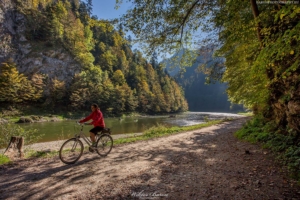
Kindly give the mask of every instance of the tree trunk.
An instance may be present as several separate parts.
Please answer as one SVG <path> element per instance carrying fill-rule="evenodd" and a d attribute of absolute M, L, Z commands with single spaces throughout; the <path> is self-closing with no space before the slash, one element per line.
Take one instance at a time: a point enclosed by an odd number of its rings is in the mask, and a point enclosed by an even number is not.
<path fill-rule="evenodd" d="M 258 7 L 256 1 L 257 0 L 250 0 L 252 11 L 255 21 L 259 15 L 259 12 Z M 261 32 L 261 28 L 259 23 L 257 23 L 257 36 L 261 46 L 261 48 L 263 47 L 262 40 Z"/>
<path fill-rule="evenodd" d="M 23 158 L 24 155 L 23 150 L 24 143 L 24 139 L 25 138 L 21 137 L 12 136 L 9 144 L 6 150 L 5 149 L 4 155 L 8 156 L 11 160 L 14 160 L 16 158 Z"/>

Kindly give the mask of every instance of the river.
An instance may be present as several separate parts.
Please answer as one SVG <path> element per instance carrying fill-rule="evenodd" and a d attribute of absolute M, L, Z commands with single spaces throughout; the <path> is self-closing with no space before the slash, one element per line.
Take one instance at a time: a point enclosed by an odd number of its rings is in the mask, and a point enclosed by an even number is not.
<path fill-rule="evenodd" d="M 223 113 L 201 112 L 186 112 L 178 115 L 174 118 L 170 118 L 169 116 L 143 116 L 137 117 L 113 118 L 105 118 L 106 127 L 110 127 L 113 135 L 133 133 L 140 133 L 149 128 L 160 124 L 168 126 L 176 125 L 179 126 L 186 126 L 198 124 L 203 123 L 207 120 L 211 120 L 229 118 L 234 118 L 241 117 L 241 115 L 234 114 L 230 113 Z M 79 131 L 79 126 L 75 124 L 76 120 L 66 120 L 58 122 L 45 122 L 25 124 L 20 124 L 20 126 L 26 130 L 31 129 L 36 129 L 38 130 L 36 134 L 43 134 L 43 137 L 37 142 L 45 142 L 66 139 L 71 137 Z M 84 132 L 88 133 L 92 126 L 88 125 L 84 127 Z"/>

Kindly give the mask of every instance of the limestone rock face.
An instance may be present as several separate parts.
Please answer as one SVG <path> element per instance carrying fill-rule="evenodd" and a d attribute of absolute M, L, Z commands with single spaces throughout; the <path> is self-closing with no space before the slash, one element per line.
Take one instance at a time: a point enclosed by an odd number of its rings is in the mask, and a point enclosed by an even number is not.
<path fill-rule="evenodd" d="M 271 102 L 272 113 L 272 117 L 276 120 L 274 121 L 279 125 L 283 125 L 285 128 L 286 126 L 290 129 L 292 129 L 300 133 L 300 85 L 299 72 L 295 71 L 293 75 L 281 82 L 280 87 L 273 87 L 273 98 Z"/>
<path fill-rule="evenodd" d="M 287 120 L 290 127 L 300 132 L 300 100 L 296 101 L 292 100 L 294 101 L 289 101 L 288 105 Z"/>
<path fill-rule="evenodd" d="M 5 0 L 0 2 L 0 61 L 2 62 L 3 60 L 16 52 L 16 48 L 15 50 L 12 44 L 14 36 L 16 32 L 13 28 L 14 23 L 12 18 L 14 14 L 13 13 L 15 12 L 12 12 L 13 8 L 11 1 Z"/>
<path fill-rule="evenodd" d="M 10 58 L 12 58 L 17 65 L 20 72 L 30 77 L 31 76 L 36 73 L 44 74 L 49 80 L 56 79 L 65 81 L 66 85 L 69 85 L 75 73 L 80 72 L 81 68 L 80 64 L 74 60 L 73 56 L 61 46 L 47 46 L 43 43 L 30 41 L 30 39 L 26 38 L 26 18 L 24 15 L 18 12 L 12 0 L 2 0 L 0 3 L 0 64 Z"/>

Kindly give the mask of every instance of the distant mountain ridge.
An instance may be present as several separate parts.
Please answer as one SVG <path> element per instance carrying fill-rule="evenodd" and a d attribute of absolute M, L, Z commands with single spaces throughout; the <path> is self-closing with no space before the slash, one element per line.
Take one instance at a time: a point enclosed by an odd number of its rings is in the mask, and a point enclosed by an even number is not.
<path fill-rule="evenodd" d="M 184 90 L 185 96 L 189 105 L 189 111 L 215 112 L 236 112 L 244 110 L 242 105 L 231 105 L 231 104 L 226 93 L 227 86 L 226 83 L 222 83 L 218 82 L 209 84 L 205 84 L 207 75 L 198 72 L 197 67 L 202 63 L 204 63 L 204 58 L 200 55 L 197 56 L 196 61 L 193 65 L 189 67 L 185 67 L 185 72 L 178 66 L 174 66 L 172 61 L 168 60 L 163 61 L 166 67 L 166 71 L 181 85 Z M 179 60 L 183 52 L 181 50 L 177 55 L 173 55 L 171 59 L 173 59 L 178 55 Z M 205 59 L 210 59 L 212 55 L 210 52 L 205 55 Z"/>

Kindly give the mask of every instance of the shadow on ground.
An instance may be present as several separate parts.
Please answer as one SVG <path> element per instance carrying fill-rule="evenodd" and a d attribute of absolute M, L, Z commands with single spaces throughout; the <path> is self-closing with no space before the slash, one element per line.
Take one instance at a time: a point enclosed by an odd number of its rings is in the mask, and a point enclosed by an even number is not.
<path fill-rule="evenodd" d="M 0 199 L 121 199 L 294 199 L 300 199 L 300 187 L 286 177 L 284 172 L 273 162 L 274 158 L 271 154 L 257 146 L 242 142 L 233 137 L 233 133 L 238 127 L 229 123 L 220 125 L 212 131 L 197 130 L 187 134 L 179 134 L 173 139 L 164 138 L 151 140 L 143 143 L 125 145 L 118 147 L 106 158 L 101 158 L 94 154 L 85 154 L 75 165 L 63 165 L 58 158 L 19 161 L 16 165 L 0 169 Z M 147 144 L 150 148 L 145 148 Z"/>
<path fill-rule="evenodd" d="M 300 187 L 295 182 L 290 180 L 274 161 L 274 156 L 257 146 L 239 141 L 233 135 L 234 129 L 228 128 L 226 132 L 224 127 L 220 126 L 213 134 L 210 132 L 195 132 L 190 136 L 171 143 L 172 148 L 164 148 L 151 151 L 151 155 L 144 159 L 155 161 L 150 169 L 129 176 L 113 184 L 108 185 L 104 188 L 98 187 L 97 191 L 92 194 L 88 199 L 300 199 Z M 138 155 L 141 160 L 143 156 L 150 152 L 141 150 Z"/>

